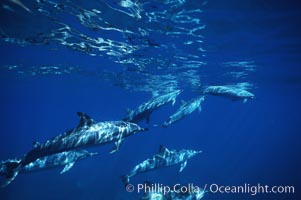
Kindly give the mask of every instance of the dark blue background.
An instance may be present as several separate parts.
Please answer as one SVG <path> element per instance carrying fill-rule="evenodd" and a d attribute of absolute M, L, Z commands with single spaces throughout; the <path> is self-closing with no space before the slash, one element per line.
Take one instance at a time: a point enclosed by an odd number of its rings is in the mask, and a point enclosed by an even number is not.
<path fill-rule="evenodd" d="M 147 180 L 163 184 L 190 183 L 201 185 L 215 183 L 221 185 L 264 184 L 271 185 L 294 185 L 296 194 L 274 194 L 253 196 L 238 194 L 209 194 L 203 199 L 297 199 L 300 192 L 300 126 L 301 122 L 300 111 L 301 93 L 300 42 L 300 7 L 296 2 L 279 3 L 268 1 L 248 1 L 252 8 L 239 1 L 226 2 L 212 1 L 208 5 L 205 17 L 207 27 L 205 33 L 208 64 L 234 60 L 253 59 L 257 66 L 257 70 L 250 79 L 257 86 L 252 91 L 257 98 L 244 104 L 217 97 L 207 97 L 203 105 L 203 111 L 192 115 L 166 129 L 152 127 L 150 131 L 127 138 L 120 150 L 112 155 L 108 154 L 112 145 L 88 149 L 92 151 L 99 151 L 100 155 L 77 163 L 69 172 L 63 175 L 59 174 L 60 169 L 29 174 L 19 175 L 13 183 L 6 188 L 0 190 L 0 197 L 5 200 L 18 199 L 133 199 L 138 197 L 134 194 L 128 194 L 124 189 L 119 177 L 127 173 L 136 164 L 157 152 L 160 144 L 176 149 L 187 148 L 203 150 L 202 154 L 188 161 L 187 169 L 178 174 L 179 166 L 170 167 L 137 176 L 132 179 L 133 183 L 141 183 Z M 44 141 L 77 125 L 78 121 L 76 111 L 84 111 L 97 121 L 110 120 L 117 120 L 123 117 L 127 107 L 133 108 L 151 97 L 150 93 L 128 91 L 97 79 L 97 77 L 78 74 L 59 76 L 24 76 L 1 70 L 0 81 L 0 113 L 1 129 L 0 156 L 2 160 L 20 155 L 31 149 L 33 140 Z M 67 49 L 50 53 L 44 46 L 21 47 L 1 42 L 1 64 L 7 64 L 13 60 L 19 63 L 24 63 L 28 66 L 41 63 L 54 64 L 59 62 L 68 65 L 84 65 L 88 62 L 90 67 L 106 64 L 108 69 L 113 65 L 111 61 L 98 60 Z M 174 108 L 170 105 L 159 110 L 150 117 L 153 124 L 158 123 L 164 120 L 181 104 L 179 100 Z M 191 92 L 189 88 L 183 88 L 185 92 L 178 98 L 187 100 L 199 94 L 196 92 Z"/>

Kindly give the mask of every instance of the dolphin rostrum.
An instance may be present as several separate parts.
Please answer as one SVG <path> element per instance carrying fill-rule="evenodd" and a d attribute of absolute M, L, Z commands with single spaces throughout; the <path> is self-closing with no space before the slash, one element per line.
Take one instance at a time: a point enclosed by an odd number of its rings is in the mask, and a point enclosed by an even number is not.
<path fill-rule="evenodd" d="M 152 112 L 164 105 L 165 105 L 170 102 L 174 105 L 175 101 L 176 103 L 176 97 L 183 91 L 179 90 L 175 90 L 175 91 L 162 95 L 157 95 L 148 101 L 142 104 L 134 110 L 130 110 L 128 111 L 128 115 L 123 119 L 124 121 L 133 122 L 138 122 L 143 120 L 146 119 L 146 123 L 149 123 L 149 119 Z"/>
<path fill-rule="evenodd" d="M 122 181 L 126 186 L 129 182 L 131 177 L 135 176 L 137 174 L 150 171 L 156 169 L 163 167 L 170 166 L 178 164 L 182 164 L 181 165 L 179 172 L 182 172 L 184 168 L 185 168 L 187 164 L 187 160 L 191 158 L 200 153 L 202 152 L 188 149 L 183 149 L 178 151 L 176 150 L 168 149 L 162 145 L 161 145 L 158 153 L 154 155 L 150 158 L 145 160 L 137 165 L 132 169 L 128 175 L 122 176 Z"/>
<path fill-rule="evenodd" d="M 102 145 L 113 142 L 115 143 L 115 148 L 112 149 L 111 154 L 117 151 L 125 137 L 129 136 L 136 133 L 149 130 L 145 128 L 142 128 L 136 124 L 128 122 L 120 121 L 116 121 L 96 122 L 87 115 L 81 112 L 78 112 L 80 119 L 79 125 L 75 128 L 60 135 L 41 144 L 36 142 L 33 149 L 26 154 L 22 159 L 20 163 L 15 163 L 11 168 L 10 176 L 12 177 L 17 175 L 20 169 L 21 169 L 30 163 L 33 162 L 39 158 L 66 151 L 74 150 L 74 149 L 86 147 L 93 145 Z"/>
<path fill-rule="evenodd" d="M 91 153 L 85 150 L 78 150 L 74 151 L 68 151 L 50 155 L 48 156 L 42 157 L 26 165 L 19 170 L 19 173 L 24 173 L 31 172 L 48 169 L 61 166 L 64 166 L 63 170 L 61 171 L 61 175 L 62 174 L 70 170 L 74 165 L 76 161 L 89 157 L 99 154 L 97 153 Z M 11 172 L 10 168 L 14 166 L 14 164 L 18 164 L 23 160 L 18 158 L 16 159 L 11 159 L 4 161 L 0 162 L 0 175 L 2 175 L 6 176 L 6 179 L 2 187 L 4 187 L 11 183 L 15 178 L 17 174 L 16 175 L 11 177 L 10 170 Z"/>
<path fill-rule="evenodd" d="M 200 111 L 201 111 L 201 104 L 204 100 L 204 96 L 200 96 L 200 97 L 195 98 L 191 100 L 188 102 L 184 102 L 181 106 L 174 114 L 170 116 L 168 120 L 164 122 L 162 126 L 165 127 L 169 126 L 169 125 L 174 123 L 182 119 L 193 112 L 197 109 Z"/>
<path fill-rule="evenodd" d="M 244 104 L 248 99 L 252 99 L 255 98 L 255 95 L 248 91 L 242 88 L 235 86 L 209 86 L 203 90 L 203 94 L 208 94 L 216 96 L 223 96 L 229 98 L 233 100 L 239 100 L 243 99 Z"/>

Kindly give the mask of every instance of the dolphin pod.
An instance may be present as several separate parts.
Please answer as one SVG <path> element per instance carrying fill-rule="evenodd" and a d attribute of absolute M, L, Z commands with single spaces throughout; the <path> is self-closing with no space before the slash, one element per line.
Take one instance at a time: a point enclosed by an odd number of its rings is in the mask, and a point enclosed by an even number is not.
<path fill-rule="evenodd" d="M 169 149 L 161 145 L 158 153 L 154 155 L 150 158 L 145 160 L 137 165 L 132 169 L 128 175 L 122 176 L 122 180 L 125 186 L 129 184 L 130 178 L 140 173 L 146 172 L 163 167 L 170 166 L 178 164 L 180 164 L 180 168 L 179 172 L 182 172 L 185 167 L 186 167 L 188 159 L 189 159 L 202 152 L 189 149 L 183 149 L 178 151 Z"/>
<path fill-rule="evenodd" d="M 61 171 L 61 175 L 62 174 L 68 171 L 74 166 L 75 162 L 98 154 L 99 153 L 91 153 L 85 150 L 76 150 L 74 151 L 70 151 L 62 152 L 39 158 L 32 162 L 26 165 L 19 170 L 19 173 L 25 173 L 49 169 L 57 167 L 64 166 L 63 170 Z M 18 174 L 14 174 L 12 177 L 10 173 L 11 169 L 9 169 L 15 165 L 13 164 L 18 164 L 22 161 L 21 157 L 16 159 L 11 159 L 4 161 L 0 162 L 0 174 L 6 177 L 5 181 L 2 185 L 2 187 L 6 186 L 12 182 Z"/>
<path fill-rule="evenodd" d="M 133 123 L 121 121 L 96 122 L 87 115 L 81 112 L 78 112 L 80 119 L 79 125 L 75 128 L 60 135 L 52 139 L 48 140 L 42 144 L 35 142 L 33 149 L 26 154 L 24 156 L 19 162 L 11 162 L 6 175 L 7 179 L 14 179 L 18 174 L 24 167 L 42 157 L 48 156 L 54 154 L 75 149 L 80 148 L 86 147 L 94 145 L 102 145 L 114 142 L 116 146 L 112 149 L 111 153 L 116 152 L 119 148 L 123 140 L 127 137 L 136 133 L 141 132 L 149 130 L 145 128 L 142 128 L 138 125 Z"/>
<path fill-rule="evenodd" d="M 177 97 L 184 91 L 180 90 L 176 90 L 169 93 L 155 96 L 135 109 L 128 112 L 127 116 L 118 121 L 111 121 L 97 122 L 86 114 L 82 112 L 77 113 L 80 119 L 78 126 L 52 138 L 43 143 L 34 142 L 34 148 L 20 158 L 7 160 L 0 162 L 0 175 L 5 176 L 5 180 L 1 187 L 4 187 L 11 183 L 19 173 L 23 173 L 63 166 L 65 167 L 60 173 L 64 173 L 72 167 L 76 161 L 96 155 L 96 153 L 90 153 L 85 150 L 77 150 L 81 148 L 86 148 L 95 145 L 102 145 L 114 143 L 114 147 L 110 153 L 117 152 L 124 139 L 131 135 L 149 130 L 146 128 L 142 128 L 137 123 L 145 119 L 147 124 L 151 114 L 156 110 L 169 103 L 175 104 Z M 201 104 L 205 99 L 205 95 L 222 96 L 234 100 L 242 100 L 245 102 L 249 99 L 255 98 L 255 95 L 244 89 L 233 86 L 209 86 L 202 90 L 202 95 L 183 103 L 167 120 L 163 122 L 162 127 L 167 127 L 184 118 L 197 110 L 201 111 Z M 158 153 L 138 164 L 126 175 L 122 177 L 122 181 L 126 186 L 129 182 L 131 177 L 141 173 L 150 171 L 173 165 L 180 164 L 180 172 L 187 166 L 187 160 L 202 152 L 189 149 L 175 150 L 166 148 L 162 144 Z M 184 199 L 188 200 L 201 199 L 204 195 L 204 190 L 197 194 L 180 194 L 172 192 L 166 195 L 155 193 L 146 193 L 143 199 L 177 200 Z"/>
<path fill-rule="evenodd" d="M 122 121 L 115 121 L 99 122 L 97 123 L 87 115 L 81 112 L 78 112 L 78 116 L 80 117 L 80 121 L 77 127 L 43 143 L 44 144 L 35 143 L 34 148 L 29 152 L 25 156 L 22 160 L 22 167 L 35 160 L 40 157 L 49 155 L 78 148 L 94 145 L 101 145 L 114 142 L 116 147 L 112 149 L 111 153 L 116 152 L 119 148 L 123 140 L 127 137 L 136 133 L 141 132 L 149 130 L 145 128 L 142 128 L 138 125 L 133 123 Z"/>

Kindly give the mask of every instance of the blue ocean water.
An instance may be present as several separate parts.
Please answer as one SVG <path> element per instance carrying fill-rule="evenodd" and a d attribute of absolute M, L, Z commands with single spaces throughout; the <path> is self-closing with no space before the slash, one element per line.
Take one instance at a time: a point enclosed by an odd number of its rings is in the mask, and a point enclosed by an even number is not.
<path fill-rule="evenodd" d="M 92 152 L 99 152 L 100 155 L 77 162 L 69 172 L 60 175 L 61 168 L 18 175 L 10 185 L 0 189 L 0 199 L 10 200 L 25 199 L 83 199 L 116 200 L 139 199 L 141 194 L 127 192 L 119 177 L 128 173 L 135 165 L 156 153 L 161 144 L 172 149 L 190 149 L 203 150 L 201 154 L 189 160 L 186 168 L 180 174 L 178 165 L 140 174 L 132 178 L 133 185 L 147 181 L 167 185 L 192 183 L 201 187 L 212 184 L 234 186 L 245 185 L 294 186 L 295 194 L 231 194 L 207 192 L 203 199 L 299 199 L 300 178 L 300 129 L 301 71 L 300 64 L 301 38 L 300 5 L 297 1 L 277 2 L 268 0 L 224 1 L 196 1 L 174 0 L 152 1 L 54 1 L 21 1 L 5 0 L 1 2 L 0 23 L 1 42 L 0 49 L 1 126 L 0 159 L 4 160 L 23 155 L 31 149 L 33 141 L 42 142 L 76 126 L 78 122 L 76 112 L 83 111 L 97 121 L 118 120 L 125 117 L 127 108 L 133 109 L 156 95 L 179 89 L 183 90 L 175 105 L 167 105 L 157 110 L 151 115 L 150 124 L 139 122 L 142 127 L 149 127 L 149 131 L 126 138 L 119 151 L 109 155 L 113 144 L 88 148 Z M 178 122 L 166 128 L 154 127 L 168 118 L 181 104 L 181 100 L 187 101 L 200 95 L 203 87 L 212 85 L 234 85 L 245 88 L 257 97 L 244 103 L 217 96 L 206 96 L 201 112 L 195 112 Z"/>

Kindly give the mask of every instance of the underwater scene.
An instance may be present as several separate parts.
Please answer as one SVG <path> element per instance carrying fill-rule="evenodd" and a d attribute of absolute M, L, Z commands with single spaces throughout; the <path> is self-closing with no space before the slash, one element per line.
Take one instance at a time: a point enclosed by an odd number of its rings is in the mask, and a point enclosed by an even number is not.
<path fill-rule="evenodd" d="M 189 200 L 270 200 L 301 200 L 300 190 L 301 148 L 301 1 L 245 0 L 148 0 L 0 0 L 0 82 L 0 200 Z"/>

